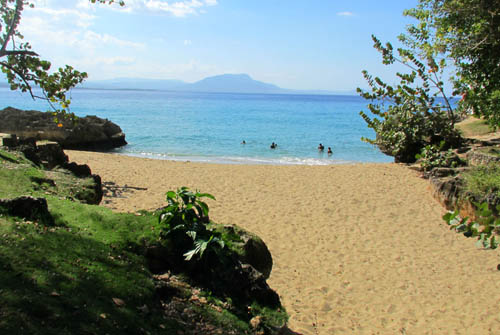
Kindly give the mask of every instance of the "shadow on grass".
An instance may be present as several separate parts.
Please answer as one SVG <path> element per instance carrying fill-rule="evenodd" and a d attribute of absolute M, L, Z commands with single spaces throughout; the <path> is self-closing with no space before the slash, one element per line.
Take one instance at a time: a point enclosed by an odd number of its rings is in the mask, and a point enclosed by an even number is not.
<path fill-rule="evenodd" d="M 0 218 L 0 236 L 3 236 L 0 245 L 0 334 L 55 334 L 140 334 L 157 327 L 163 321 L 157 316 L 146 314 L 156 306 L 146 306 L 152 303 L 154 287 L 142 258 L 134 254 L 114 249 L 108 245 L 85 236 L 80 232 L 64 227 L 49 228 L 25 222 L 17 222 Z"/>

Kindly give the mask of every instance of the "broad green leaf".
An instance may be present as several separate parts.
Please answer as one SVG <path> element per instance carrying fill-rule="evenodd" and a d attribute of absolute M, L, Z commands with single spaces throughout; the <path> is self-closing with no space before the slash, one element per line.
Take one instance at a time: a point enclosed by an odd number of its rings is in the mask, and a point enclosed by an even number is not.
<path fill-rule="evenodd" d="M 201 198 L 205 198 L 203 197 L 209 198 L 213 200 L 216 200 L 214 196 L 208 193 L 196 193 L 196 197 Z"/>

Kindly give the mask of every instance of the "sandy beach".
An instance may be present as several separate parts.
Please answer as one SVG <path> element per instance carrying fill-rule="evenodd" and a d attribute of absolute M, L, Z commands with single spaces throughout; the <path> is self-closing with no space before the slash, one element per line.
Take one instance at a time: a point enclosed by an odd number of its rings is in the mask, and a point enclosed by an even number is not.
<path fill-rule="evenodd" d="M 417 172 L 396 164 L 372 164 L 309 166 L 218 165 L 143 159 L 112 154 L 66 151 L 72 161 L 88 164 L 107 183 L 114 182 L 124 192 L 103 199 L 102 205 L 118 211 L 134 212 L 143 209 L 155 209 L 164 205 L 165 192 L 184 186 L 213 194 L 218 200 L 209 202 L 211 219 L 221 224 L 236 224 L 257 234 L 267 243 L 275 263 L 268 283 L 280 294 L 283 303 L 290 315 L 289 328 L 303 334 L 500 334 L 500 272 L 496 268 L 500 260 L 498 251 L 476 249 L 473 240 L 450 231 L 441 217 L 446 211 L 431 195 L 428 181 L 421 178 Z"/>

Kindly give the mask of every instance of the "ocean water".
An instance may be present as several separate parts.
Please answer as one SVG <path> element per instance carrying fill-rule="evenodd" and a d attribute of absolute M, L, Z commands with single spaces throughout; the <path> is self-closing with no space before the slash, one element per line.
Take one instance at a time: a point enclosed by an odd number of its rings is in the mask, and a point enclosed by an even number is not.
<path fill-rule="evenodd" d="M 367 110 L 365 100 L 357 96 L 232 94 L 224 93 L 201 93 L 125 90 L 75 90 L 71 92 L 72 100 L 71 110 L 78 116 L 93 115 L 108 119 L 120 125 L 125 134 L 128 145 L 115 151 L 123 154 L 160 159 L 236 164 L 296 164 L 317 165 L 338 164 L 354 162 L 392 162 L 393 158 L 383 154 L 375 147 L 361 141 L 361 137 L 374 138 L 374 133 L 359 115 L 360 110 Z M 49 110 L 46 102 L 32 100 L 28 95 L 0 87 L 0 108 L 10 106 L 23 109 Z M 325 152 L 321 153 L 316 150 L 320 142 L 325 146 Z M 279 144 L 276 150 L 269 149 L 272 142 Z M 332 147 L 333 154 L 329 156 L 326 152 L 327 147 Z"/>

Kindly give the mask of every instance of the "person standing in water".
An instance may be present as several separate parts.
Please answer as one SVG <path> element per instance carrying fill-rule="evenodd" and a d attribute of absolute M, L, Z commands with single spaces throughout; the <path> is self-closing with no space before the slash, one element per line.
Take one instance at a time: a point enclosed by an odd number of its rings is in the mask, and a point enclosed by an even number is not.
<path fill-rule="evenodd" d="M 332 155 L 333 152 L 332 151 L 331 147 L 328 147 L 328 152 L 327 150 L 328 155 Z"/>
<path fill-rule="evenodd" d="M 324 147 L 321 142 L 318 147 L 318 149 L 321 153 L 322 152 L 324 151 Z"/>

